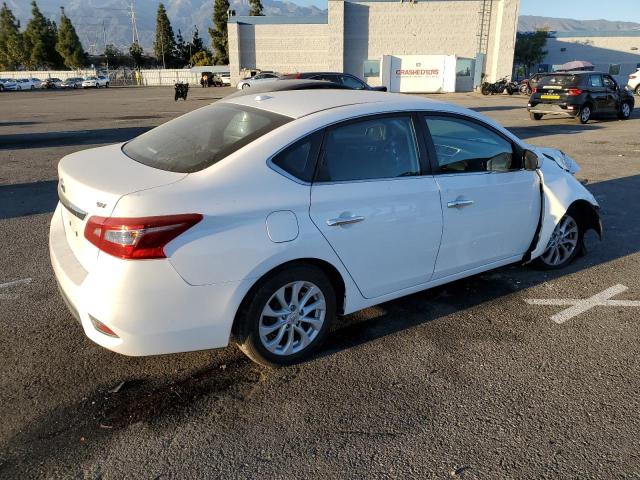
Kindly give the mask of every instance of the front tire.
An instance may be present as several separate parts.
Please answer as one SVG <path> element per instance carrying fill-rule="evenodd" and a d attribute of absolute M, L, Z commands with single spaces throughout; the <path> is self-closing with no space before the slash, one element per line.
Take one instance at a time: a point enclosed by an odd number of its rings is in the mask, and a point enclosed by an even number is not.
<path fill-rule="evenodd" d="M 629 102 L 625 102 L 623 103 L 622 103 L 618 112 L 618 118 L 622 120 L 627 120 L 630 118 L 632 111 L 632 107 L 630 103 Z"/>
<path fill-rule="evenodd" d="M 554 230 L 544 253 L 533 262 L 534 266 L 546 270 L 554 270 L 562 268 L 571 263 L 584 249 L 584 230 L 578 221 L 569 214 L 565 214 L 560 221 Z"/>
<path fill-rule="evenodd" d="M 250 88 L 249 87 L 250 85 L 245 83 L 245 84 L 242 85 L 242 89 Z"/>
<path fill-rule="evenodd" d="M 312 265 L 301 264 L 277 271 L 264 279 L 252 290 L 238 313 L 234 330 L 239 347 L 254 362 L 270 367 L 277 367 L 295 364 L 309 357 L 323 342 L 336 315 L 336 297 L 334 288 L 329 279 L 322 270 Z"/>

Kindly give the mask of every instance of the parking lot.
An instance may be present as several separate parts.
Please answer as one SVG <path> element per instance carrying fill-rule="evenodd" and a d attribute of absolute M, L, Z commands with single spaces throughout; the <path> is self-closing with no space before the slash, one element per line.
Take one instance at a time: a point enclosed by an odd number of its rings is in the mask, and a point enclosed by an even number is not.
<path fill-rule="evenodd" d="M 56 288 L 47 247 L 49 221 L 56 204 L 56 164 L 62 156 L 78 150 L 124 141 L 168 120 L 233 92 L 230 88 L 191 89 L 188 101 L 173 101 L 173 88 L 159 88 L 0 93 L 0 434 L 0 477 L 5 478 L 473 478 L 640 478 L 640 182 L 640 109 L 629 121 L 595 120 L 586 125 L 565 119 L 530 121 L 524 96 L 439 95 L 433 98 L 465 105 L 495 119 L 532 144 L 561 148 L 583 167 L 577 175 L 600 202 L 605 234 L 602 242 L 591 232 L 587 239 L 588 254 L 563 271 L 541 272 L 516 264 L 378 306 L 341 319 L 322 350 L 313 360 L 295 367 L 271 370 L 252 364 L 236 348 L 143 358 L 124 357 L 93 344 L 68 312 Z"/>

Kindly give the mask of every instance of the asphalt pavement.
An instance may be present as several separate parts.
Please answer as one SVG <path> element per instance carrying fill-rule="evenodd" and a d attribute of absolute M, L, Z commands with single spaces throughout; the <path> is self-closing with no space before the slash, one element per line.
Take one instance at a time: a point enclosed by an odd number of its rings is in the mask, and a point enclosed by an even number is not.
<path fill-rule="evenodd" d="M 513 265 L 364 310 L 341 319 L 321 352 L 311 362 L 274 371 L 252 364 L 235 348 L 142 358 L 124 357 L 91 343 L 68 312 L 57 291 L 48 256 L 48 226 L 56 201 L 56 164 L 63 155 L 93 146 L 123 141 L 179 115 L 216 100 L 231 89 L 193 88 L 187 101 L 174 102 L 172 88 L 111 89 L 87 91 L 6 92 L 0 95 L 0 462 L 0 478 L 348 478 L 583 479 L 640 478 L 640 241 L 640 113 L 627 122 L 615 119 L 595 120 L 586 125 L 563 119 L 531 121 L 526 111 L 526 98 L 464 94 L 433 96 L 475 109 L 496 120 L 531 144 L 561 148 L 583 167 L 578 174 L 601 204 L 605 233 L 603 241 L 587 236 L 588 254 L 563 270 L 550 273 Z M 568 300 L 578 304 L 602 292 L 609 300 L 595 300 L 559 324 L 551 318 L 566 309 Z"/>

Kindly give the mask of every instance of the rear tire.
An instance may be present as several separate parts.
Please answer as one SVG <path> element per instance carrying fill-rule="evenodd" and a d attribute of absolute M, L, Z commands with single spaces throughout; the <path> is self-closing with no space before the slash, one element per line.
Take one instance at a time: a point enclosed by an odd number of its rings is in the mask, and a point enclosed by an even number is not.
<path fill-rule="evenodd" d="M 581 124 L 587 124 L 590 119 L 591 119 L 592 113 L 591 106 L 590 104 L 586 104 L 581 107 L 577 118 Z"/>
<path fill-rule="evenodd" d="M 249 88 L 249 84 L 246 84 L 246 83 L 242 85 L 242 89 L 244 89 Z"/>
<path fill-rule="evenodd" d="M 322 270 L 312 265 L 299 264 L 275 272 L 264 279 L 250 291 L 237 314 L 234 331 L 239 348 L 254 362 L 270 367 L 276 367 L 295 364 L 309 357 L 323 342 L 336 316 L 336 297 L 334 288 L 329 279 Z"/>
<path fill-rule="evenodd" d="M 489 86 L 487 85 L 482 85 L 481 90 L 482 95 L 489 96 L 491 92 Z"/>
<path fill-rule="evenodd" d="M 530 112 L 530 116 L 531 120 L 533 120 L 538 121 L 542 119 L 543 115 L 544 114 Z"/>
<path fill-rule="evenodd" d="M 630 103 L 629 102 L 625 102 L 623 103 L 622 103 L 618 112 L 618 118 L 622 120 L 628 120 L 631 116 L 632 111 L 632 107 Z"/>

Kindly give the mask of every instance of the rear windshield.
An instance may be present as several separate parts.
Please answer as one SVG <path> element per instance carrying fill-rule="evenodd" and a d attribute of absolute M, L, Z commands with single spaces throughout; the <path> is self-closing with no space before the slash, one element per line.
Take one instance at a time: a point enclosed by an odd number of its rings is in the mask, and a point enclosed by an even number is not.
<path fill-rule="evenodd" d="M 579 76 L 575 75 L 549 75 L 542 78 L 539 83 L 542 86 L 573 86 L 579 84 Z"/>
<path fill-rule="evenodd" d="M 215 103 L 177 118 L 143 134 L 124 145 L 123 150 L 125 154 L 134 160 L 151 167 L 163 170 L 182 173 L 191 173 L 205 169 L 258 138 L 293 119 L 291 118 L 254 108 L 226 103 Z"/>

